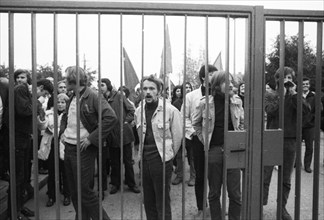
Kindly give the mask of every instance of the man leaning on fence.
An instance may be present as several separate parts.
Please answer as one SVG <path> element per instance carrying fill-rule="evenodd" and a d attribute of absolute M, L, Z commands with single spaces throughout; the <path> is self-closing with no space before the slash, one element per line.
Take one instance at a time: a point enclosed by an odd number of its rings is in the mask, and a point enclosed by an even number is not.
<path fill-rule="evenodd" d="M 136 125 L 140 140 L 141 146 L 144 146 L 141 150 L 141 155 L 143 162 L 143 181 L 144 205 L 147 219 L 155 219 L 159 220 L 163 219 L 163 190 L 164 184 L 163 180 L 165 180 L 165 220 L 169 220 L 172 219 L 170 199 L 170 188 L 173 165 L 172 160 L 177 153 L 180 147 L 182 138 L 182 129 L 181 116 L 180 111 L 166 101 L 164 107 L 164 100 L 159 98 L 162 90 L 162 84 L 160 80 L 151 75 L 152 76 L 142 78 L 142 85 L 145 101 L 143 108 L 140 106 L 136 109 L 135 116 Z M 163 177 L 163 166 L 165 166 L 165 179 Z M 143 114 L 143 122 L 141 118 Z"/>
<path fill-rule="evenodd" d="M 103 97 L 98 97 L 97 93 L 87 87 L 87 76 L 85 72 L 82 68 L 74 66 L 66 68 L 66 73 L 67 91 L 74 91 L 66 107 L 66 113 L 62 118 L 60 130 L 61 139 L 65 144 L 65 167 L 69 185 L 71 192 L 72 203 L 76 212 L 76 219 L 90 220 L 88 219 L 97 220 L 100 218 L 99 211 L 99 200 L 97 195 L 90 186 L 90 182 L 93 181 L 95 166 L 95 157 L 96 157 L 99 145 L 99 129 L 98 125 L 99 119 L 99 102 L 101 102 L 102 108 L 102 138 L 105 139 L 109 133 L 117 123 L 117 119 L 115 113 Z M 78 176 L 77 167 L 81 166 L 81 198 L 82 219 L 78 214 Z M 80 132 L 80 158 L 81 164 L 77 164 L 77 132 Z M 80 118 L 77 118 L 77 110 L 76 93 L 79 92 L 80 96 L 79 102 L 80 106 Z M 103 219 L 110 219 L 104 209 L 100 207 L 102 209 Z M 77 120 L 80 120 L 80 130 L 77 130 Z M 79 74 L 79 87 L 77 87 L 77 74 Z"/>
<path fill-rule="evenodd" d="M 243 117 L 244 113 L 240 97 L 234 94 L 232 82 L 233 78 L 232 76 L 224 71 L 214 72 L 211 78 L 211 85 L 212 93 L 209 97 L 209 105 L 207 106 L 206 97 L 203 97 L 193 114 L 192 119 L 192 124 L 200 141 L 205 144 L 207 144 L 208 156 L 208 173 L 209 193 L 208 197 L 209 201 L 211 217 L 212 220 L 222 220 L 222 211 L 220 199 L 223 181 L 223 168 L 224 146 L 225 125 L 224 120 L 226 115 L 225 111 L 226 107 L 225 96 L 226 91 L 225 88 L 226 77 L 230 77 L 229 89 L 228 112 L 228 130 L 233 131 L 243 130 Z M 227 169 L 227 179 L 226 183 L 229 199 L 228 216 L 229 220 L 240 220 L 241 205 L 240 174 L 241 176 L 240 169 Z M 204 132 L 207 125 L 208 127 L 208 133 Z M 207 113 L 208 109 L 210 110 L 207 116 Z"/>

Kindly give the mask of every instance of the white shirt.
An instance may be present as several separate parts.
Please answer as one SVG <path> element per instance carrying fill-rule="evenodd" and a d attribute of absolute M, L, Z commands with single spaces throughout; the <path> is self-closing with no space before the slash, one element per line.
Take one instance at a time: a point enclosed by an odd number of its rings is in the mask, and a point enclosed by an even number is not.
<path fill-rule="evenodd" d="M 69 107 L 68 115 L 67 126 L 64 132 L 64 137 L 65 137 L 64 141 L 70 144 L 76 145 L 77 143 L 77 120 L 79 120 L 81 119 L 77 119 L 76 104 L 76 97 L 74 97 L 71 102 L 71 103 Z M 90 135 L 84 126 L 81 121 L 80 122 L 80 143 Z"/>

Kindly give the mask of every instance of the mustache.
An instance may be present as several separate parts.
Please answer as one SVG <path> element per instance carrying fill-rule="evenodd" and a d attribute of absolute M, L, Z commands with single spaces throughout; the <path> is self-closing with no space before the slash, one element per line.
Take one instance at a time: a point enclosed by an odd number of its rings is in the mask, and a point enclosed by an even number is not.
<path fill-rule="evenodd" d="M 145 98 L 152 98 L 152 96 L 150 95 L 146 95 Z"/>

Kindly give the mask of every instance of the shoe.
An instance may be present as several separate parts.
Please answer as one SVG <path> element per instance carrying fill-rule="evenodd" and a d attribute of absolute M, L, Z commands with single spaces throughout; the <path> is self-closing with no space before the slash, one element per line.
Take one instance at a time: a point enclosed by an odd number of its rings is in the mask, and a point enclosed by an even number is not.
<path fill-rule="evenodd" d="M 139 188 L 135 185 L 136 186 L 130 187 L 129 186 L 129 190 L 137 194 L 141 192 Z"/>
<path fill-rule="evenodd" d="M 17 220 L 31 220 L 31 219 L 25 216 L 20 213 L 20 214 L 17 215 Z"/>
<path fill-rule="evenodd" d="M 35 214 L 34 211 L 33 211 L 26 207 L 23 207 L 22 211 L 21 209 L 21 214 L 22 214 L 26 217 L 34 217 Z"/>
<path fill-rule="evenodd" d="M 40 169 L 39 170 L 39 174 L 44 175 L 48 174 L 48 170 L 42 168 Z"/>
<path fill-rule="evenodd" d="M 181 178 L 177 176 L 176 177 L 172 182 L 172 185 L 177 185 L 181 183 L 182 182 L 182 178 Z"/>
<path fill-rule="evenodd" d="M 65 206 L 71 205 L 70 204 L 71 202 L 70 197 L 64 197 L 63 204 Z"/>
<path fill-rule="evenodd" d="M 50 207 L 54 205 L 54 203 L 55 203 L 53 199 L 49 198 L 49 199 L 46 204 L 46 207 Z"/>
<path fill-rule="evenodd" d="M 188 186 L 194 186 L 195 184 L 195 178 L 190 178 L 188 182 Z"/>
<path fill-rule="evenodd" d="M 203 210 L 198 210 L 198 213 L 193 216 L 193 220 L 202 220 L 203 218 Z"/>
<path fill-rule="evenodd" d="M 119 189 L 120 188 L 113 185 L 111 187 L 110 194 L 114 194 L 118 192 Z"/>
<path fill-rule="evenodd" d="M 282 220 L 292 220 L 292 218 L 288 212 L 285 207 L 282 209 Z"/>
<path fill-rule="evenodd" d="M 308 173 L 312 173 L 312 169 L 309 167 L 305 167 L 305 171 Z"/>

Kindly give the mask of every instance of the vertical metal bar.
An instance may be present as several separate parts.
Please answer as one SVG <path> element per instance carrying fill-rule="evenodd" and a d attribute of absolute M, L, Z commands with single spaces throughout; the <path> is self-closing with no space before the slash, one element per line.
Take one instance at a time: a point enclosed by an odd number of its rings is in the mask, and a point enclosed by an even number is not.
<path fill-rule="evenodd" d="M 123 185 L 123 168 L 122 170 L 123 164 L 123 152 L 124 154 L 123 147 L 123 108 L 123 94 L 121 91 L 120 100 L 120 104 L 121 118 L 119 119 L 120 121 L 120 147 L 121 151 L 120 158 L 120 165 L 121 169 L 120 170 L 121 182 L 121 186 L 124 186 Z M 120 17 L 120 87 L 124 86 L 123 85 L 123 69 L 124 71 L 123 62 L 124 58 L 123 51 L 123 15 L 121 12 Z M 123 187 L 121 187 L 121 219 L 123 219 L 124 206 L 123 195 L 124 190 Z"/>
<path fill-rule="evenodd" d="M 285 21 L 283 20 L 281 21 L 280 22 L 280 43 L 279 60 L 280 58 L 279 65 L 280 71 L 281 73 L 279 77 L 279 94 L 280 98 L 279 109 L 279 126 L 283 131 L 284 129 L 284 84 L 283 86 L 284 78 L 285 54 Z M 282 193 L 283 185 L 282 187 L 283 181 L 283 169 L 282 165 L 279 166 L 278 175 L 278 180 L 277 201 L 277 219 L 281 219 L 282 211 Z M 283 151 L 282 149 L 282 153 L 283 155 Z"/>
<path fill-rule="evenodd" d="M 12 219 L 17 219 L 17 210 L 16 187 L 16 176 L 15 153 L 15 114 L 9 114 L 9 145 L 10 167 L 10 185 L 15 187 L 10 187 L 11 209 L 11 215 Z M 14 101 L 15 103 L 14 92 L 14 36 L 14 15 L 11 11 L 8 14 L 8 27 L 9 37 L 8 35 L 9 53 L 9 112 L 15 112 L 15 108 Z"/>
<path fill-rule="evenodd" d="M 33 159 L 34 175 L 34 205 L 36 209 L 35 210 L 35 218 L 39 220 L 39 193 L 38 172 L 38 159 L 34 159 L 39 157 L 38 156 L 38 142 L 37 109 L 37 76 L 37 72 L 36 67 L 37 69 L 36 52 L 36 15 L 32 11 L 31 16 L 31 41 L 32 49 L 31 53 L 32 57 L 32 109 L 33 115 L 32 119 L 33 123 L 33 155 L 34 161 Z"/>
<path fill-rule="evenodd" d="M 184 67 L 183 86 L 183 115 L 186 115 L 186 86 L 187 76 L 186 78 L 187 70 L 187 66 L 186 68 L 187 63 L 186 58 L 187 60 L 186 52 L 187 54 L 187 15 L 185 15 L 184 20 Z M 182 190 L 182 220 L 185 220 L 185 198 L 186 200 L 185 191 L 185 183 L 184 179 L 185 175 L 184 170 L 185 172 L 185 155 L 186 141 L 185 134 L 186 122 L 184 118 L 183 121 L 183 131 L 182 150 L 182 158 L 183 168 L 182 173 L 183 171 Z M 189 156 L 189 151 L 188 153 L 188 158 Z"/>
<path fill-rule="evenodd" d="M 316 84 L 315 89 L 316 87 L 315 95 L 316 93 L 315 100 L 315 126 L 314 157 L 314 164 L 313 187 L 313 196 L 312 219 L 314 220 L 318 220 L 319 206 L 319 182 L 320 176 L 319 178 L 320 166 L 320 130 L 321 104 L 320 106 L 321 100 L 321 96 L 318 94 L 321 94 L 321 89 L 323 85 L 321 85 L 322 79 L 322 71 L 323 63 L 322 59 L 323 27 L 323 21 L 319 21 L 317 24 L 317 42 L 316 49 L 317 47 L 316 56 Z"/>
<path fill-rule="evenodd" d="M 230 41 L 230 17 L 228 14 L 226 20 L 225 41 L 225 48 L 226 52 L 225 61 L 225 70 L 226 74 L 225 83 L 225 105 L 224 112 L 225 110 L 224 117 L 224 144 L 223 148 L 224 152 L 223 157 L 223 172 L 222 181 L 223 179 L 222 188 L 222 219 L 225 219 L 226 209 L 226 205 L 227 185 L 227 163 L 225 155 L 226 150 L 227 146 L 226 147 L 228 135 L 228 121 L 229 113 L 228 115 L 229 107 L 229 92 L 228 94 L 229 88 L 229 75 L 230 77 L 229 68 L 230 47 L 229 43 Z"/>
<path fill-rule="evenodd" d="M 205 90 L 206 104 L 207 102 L 206 109 L 206 114 L 208 118 L 209 116 L 209 89 L 209 83 L 210 79 L 209 78 L 208 57 L 209 56 L 208 51 L 208 24 L 208 15 L 206 15 L 205 20 L 205 86 Z M 203 203 L 203 219 L 205 219 L 206 215 L 206 211 L 207 195 L 208 175 L 208 160 L 209 146 L 207 142 L 207 141 L 204 144 L 204 154 L 205 158 L 204 171 L 204 182 Z M 206 120 L 206 125 L 205 129 L 206 139 L 207 140 L 209 139 L 209 135 L 208 131 L 209 125 L 209 120 Z"/>
<path fill-rule="evenodd" d="M 264 76 L 264 59 L 265 61 L 264 52 L 264 10 L 262 6 L 256 6 L 254 12 L 252 20 L 253 27 L 252 38 L 252 60 L 253 58 L 250 80 L 251 87 L 249 90 L 251 93 L 249 111 L 250 116 L 249 121 L 249 139 L 250 148 L 249 152 L 250 156 L 249 178 L 248 191 L 249 199 L 246 207 L 248 210 L 248 219 L 262 219 L 262 196 L 262 184 L 263 184 L 261 176 L 262 172 L 262 161 L 259 159 L 262 158 L 262 134 L 264 113 L 263 108 L 263 99 L 262 92 Z"/>
<path fill-rule="evenodd" d="M 302 89 L 298 89 L 297 92 L 297 121 L 296 138 L 297 136 L 296 142 L 297 146 L 296 147 L 296 168 L 295 189 L 295 219 L 298 220 L 300 219 L 300 207 L 301 185 L 301 152 L 302 130 L 302 95 Z M 304 42 L 304 22 L 300 20 L 299 24 L 298 43 L 298 54 L 297 85 L 301 88 L 302 88 L 303 78 L 303 64 Z"/>
<path fill-rule="evenodd" d="M 55 175 L 55 198 L 60 198 L 59 176 L 59 150 L 58 131 L 58 117 L 57 113 L 58 111 L 57 104 L 54 104 L 54 153 Z M 58 85 L 58 74 L 57 53 L 57 15 L 54 11 L 53 16 L 53 64 L 54 76 L 53 74 L 54 80 L 54 103 L 57 103 Z M 59 202 L 56 202 L 56 219 L 60 219 L 60 206 Z M 58 199 L 55 200 L 58 201 Z"/>
<path fill-rule="evenodd" d="M 162 200 L 163 204 L 162 209 L 162 219 L 165 220 L 165 196 L 166 190 L 165 192 L 166 183 L 166 179 L 165 174 L 166 176 L 166 171 L 165 162 L 166 164 L 165 157 L 165 133 L 165 129 L 166 111 L 166 97 L 165 99 L 166 91 L 166 67 L 166 16 L 164 13 L 163 18 L 164 35 L 163 52 L 163 67 L 164 65 L 163 71 L 164 69 L 163 77 L 164 89 L 163 108 L 163 196 Z M 169 90 L 171 89 L 170 87 Z"/>
<path fill-rule="evenodd" d="M 103 180 L 102 171 L 103 158 L 102 147 L 103 147 L 102 142 L 102 101 L 103 97 L 101 89 L 101 15 L 102 14 L 98 13 L 98 117 L 99 125 L 98 123 L 99 129 L 99 145 L 98 160 L 99 164 L 98 168 L 99 170 L 98 179 L 99 185 L 98 183 L 99 189 L 99 219 L 103 219 L 102 197 L 103 190 L 102 185 L 102 178 Z"/>
<path fill-rule="evenodd" d="M 76 67 L 77 71 L 76 78 L 76 85 L 77 89 L 76 94 L 76 107 L 77 115 L 76 119 L 77 123 L 77 186 L 78 196 L 77 194 L 78 200 L 78 218 L 82 220 L 82 203 L 81 199 L 82 195 L 81 186 L 81 166 L 80 145 L 80 89 L 80 83 L 79 62 L 79 15 L 80 14 L 76 13 Z"/>
<path fill-rule="evenodd" d="M 245 41 L 245 72 L 244 76 L 245 88 L 244 100 L 245 98 L 244 107 L 244 130 L 248 127 L 247 123 L 249 120 L 249 115 L 247 110 L 249 109 L 250 103 L 250 86 L 251 88 L 250 65 L 251 61 L 250 54 L 251 43 L 250 42 L 251 36 L 250 38 L 251 28 L 251 17 L 250 15 L 246 18 Z M 247 173 L 249 162 L 249 158 L 248 154 L 246 154 L 245 159 L 245 166 L 244 164 L 245 169 L 243 170 L 242 189 L 243 190 L 242 195 L 242 213 L 241 215 L 242 219 L 247 219 L 246 205 L 247 203 L 247 195 L 248 189 L 247 191 L 248 183 Z M 250 147 L 249 143 L 246 143 L 246 148 Z M 247 134 L 246 140 L 249 140 L 248 135 L 248 131 Z M 249 152 L 249 149 L 247 149 L 247 152 Z"/>
<path fill-rule="evenodd" d="M 234 49 L 233 58 L 233 75 L 237 74 L 236 73 L 236 18 L 233 18 L 234 24 L 233 32 L 234 36 L 233 51 Z"/>
<path fill-rule="evenodd" d="M 144 121 L 143 116 L 144 118 L 144 111 L 143 113 L 144 108 L 144 104 L 142 100 L 140 101 L 141 105 L 140 107 L 141 109 L 141 133 L 139 137 L 140 139 L 139 144 L 140 144 L 139 148 L 139 152 L 141 160 L 139 161 L 140 165 L 140 172 L 141 184 L 143 187 L 143 157 L 142 153 L 143 151 L 143 147 L 144 143 L 143 142 L 144 138 L 143 137 L 143 127 Z M 144 22 L 144 14 L 142 14 L 142 23 L 141 30 L 142 28 L 141 43 L 141 79 L 143 79 L 144 75 L 144 39 L 145 35 Z M 140 219 L 143 220 L 143 203 L 144 199 L 143 194 L 143 189 L 142 187 L 141 193 L 140 212 Z M 141 100 L 142 98 L 143 84 L 141 81 L 140 86 L 140 93 L 139 95 Z"/>

